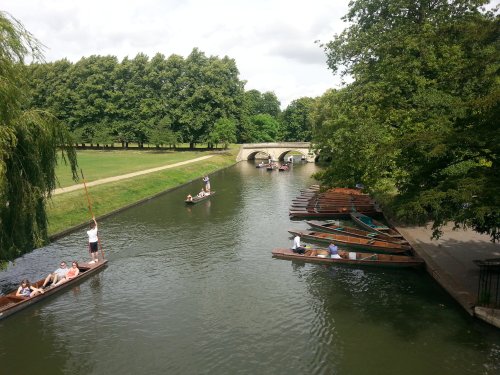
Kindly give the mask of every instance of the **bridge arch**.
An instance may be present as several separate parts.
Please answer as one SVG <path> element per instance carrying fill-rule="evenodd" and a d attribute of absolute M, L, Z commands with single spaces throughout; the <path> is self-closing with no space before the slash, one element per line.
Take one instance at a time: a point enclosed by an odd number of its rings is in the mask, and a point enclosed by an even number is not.
<path fill-rule="evenodd" d="M 270 155 L 271 156 L 269 153 L 263 150 L 257 150 L 253 152 L 251 152 L 249 153 L 246 159 L 249 160 L 255 160 L 256 155 L 260 153 L 267 155 L 267 159 Z"/>
<path fill-rule="evenodd" d="M 285 161 L 285 156 L 289 153 L 293 152 L 297 152 L 300 153 L 303 158 L 303 159 L 307 159 L 308 155 L 308 154 L 300 150 L 291 149 L 286 151 L 285 151 L 280 154 L 277 158 L 277 160 L 281 161 Z"/>

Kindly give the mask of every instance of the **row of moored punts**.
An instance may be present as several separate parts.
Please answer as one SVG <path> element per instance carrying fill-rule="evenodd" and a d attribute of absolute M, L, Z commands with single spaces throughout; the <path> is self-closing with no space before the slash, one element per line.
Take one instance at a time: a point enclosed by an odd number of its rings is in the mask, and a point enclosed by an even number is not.
<path fill-rule="evenodd" d="M 298 235 L 304 242 L 326 246 L 334 244 L 339 247 L 339 258 L 331 258 L 327 249 L 307 246 L 305 254 L 297 254 L 290 249 L 278 248 L 272 251 L 273 257 L 278 258 L 328 264 L 338 264 L 401 267 L 418 267 L 423 265 L 424 261 L 415 255 L 410 245 L 397 230 L 373 218 L 382 215 L 375 203 L 369 196 L 354 189 L 332 189 L 325 192 L 320 192 L 319 186 L 316 185 L 302 191 L 300 196 L 293 200 L 290 217 L 318 217 L 330 219 L 349 218 L 353 224 L 348 226 L 336 220 L 323 221 L 311 220 L 306 222 L 313 230 L 308 231 L 288 230 L 294 236 Z M 302 215 L 297 216 L 295 212 L 300 209 Z"/>

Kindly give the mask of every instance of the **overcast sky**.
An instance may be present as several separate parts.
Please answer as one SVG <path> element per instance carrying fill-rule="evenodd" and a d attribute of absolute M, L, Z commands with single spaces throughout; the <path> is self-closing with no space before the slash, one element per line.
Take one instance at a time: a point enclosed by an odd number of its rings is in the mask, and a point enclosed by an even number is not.
<path fill-rule="evenodd" d="M 132 58 L 139 52 L 146 53 L 151 59 L 158 51 L 168 57 L 173 53 L 186 57 L 196 46 L 208 56 L 227 56 L 236 60 L 241 79 L 247 81 L 246 90 L 273 91 L 281 101 L 283 108 L 293 100 L 305 96 L 319 96 L 332 87 L 338 87 L 340 81 L 327 69 L 325 55 L 315 40 L 326 42 L 332 40 L 334 34 L 343 30 L 346 25 L 340 18 L 347 12 L 348 0 L 209 0 L 21 0 L 2 0 L 0 10 L 8 12 L 17 19 L 46 46 L 45 59 L 51 61 L 66 58 L 74 62 L 84 56 L 97 55 L 115 55 L 120 60 L 126 56 Z"/>

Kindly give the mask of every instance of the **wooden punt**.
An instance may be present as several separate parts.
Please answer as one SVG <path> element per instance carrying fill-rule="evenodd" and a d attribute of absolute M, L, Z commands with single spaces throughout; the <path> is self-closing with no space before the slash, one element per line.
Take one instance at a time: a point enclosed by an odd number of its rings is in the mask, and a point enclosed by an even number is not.
<path fill-rule="evenodd" d="M 294 260 L 326 264 L 340 264 L 358 266 L 394 267 L 397 268 L 416 268 L 424 265 L 423 259 L 417 257 L 411 256 L 387 254 L 365 253 L 359 252 L 352 252 L 340 250 L 338 252 L 341 258 L 325 258 L 294 253 L 291 249 L 285 248 L 277 248 L 272 250 L 272 256 L 276 258 Z"/>
<path fill-rule="evenodd" d="M 384 233 L 379 233 L 367 231 L 360 229 L 342 225 L 338 225 L 334 223 L 323 222 L 319 221 L 307 221 L 308 225 L 309 225 L 315 229 L 331 233 L 334 233 L 369 239 L 376 239 L 389 242 L 400 243 L 407 243 L 407 241 L 401 238 L 397 238 L 389 236 Z"/>
<path fill-rule="evenodd" d="M 340 210 L 336 211 L 326 211 L 306 210 L 290 209 L 289 214 L 290 218 L 325 219 L 350 219 L 349 210 L 343 211 Z M 373 216 L 381 216 L 381 212 L 377 211 L 363 211 Z"/>
<path fill-rule="evenodd" d="M 376 210 L 373 204 L 358 204 L 354 203 L 338 204 L 299 204 L 293 203 L 291 208 L 296 209 L 306 209 L 329 210 L 334 210 L 339 208 L 344 209 L 352 210 L 354 209 L 358 211 L 371 210 Z"/>
<path fill-rule="evenodd" d="M 257 163 L 256 168 L 266 168 L 270 165 L 267 163 L 263 163 L 265 164 L 258 164 Z"/>
<path fill-rule="evenodd" d="M 304 232 L 289 230 L 289 233 L 300 236 L 302 240 L 307 241 L 305 242 L 312 241 L 327 244 L 334 243 L 338 245 L 359 249 L 367 251 L 395 254 L 404 253 L 411 250 L 411 245 L 403 244 L 372 239 L 366 239 L 352 236 L 314 231 L 306 231 Z"/>
<path fill-rule="evenodd" d="M 48 297 L 77 284 L 94 274 L 104 269 L 107 265 L 108 260 L 102 260 L 95 264 L 83 263 L 79 264 L 80 273 L 77 277 L 57 286 L 45 289 L 44 293 L 29 298 L 16 296 L 17 289 L 7 294 L 0 297 L 0 319 L 5 318 L 33 304 L 41 301 Z M 44 279 L 42 279 L 32 283 L 33 286 L 39 288 L 43 285 Z"/>
<path fill-rule="evenodd" d="M 209 198 L 215 194 L 215 191 L 211 191 L 209 195 L 206 195 L 203 197 L 194 196 L 191 201 L 186 199 L 185 202 L 187 204 L 193 205 L 200 202 L 205 200 Z"/>
<path fill-rule="evenodd" d="M 350 215 L 353 221 L 360 226 L 372 232 L 381 234 L 392 237 L 402 237 L 402 235 L 394 229 L 389 227 L 378 221 L 360 212 L 351 212 Z"/>

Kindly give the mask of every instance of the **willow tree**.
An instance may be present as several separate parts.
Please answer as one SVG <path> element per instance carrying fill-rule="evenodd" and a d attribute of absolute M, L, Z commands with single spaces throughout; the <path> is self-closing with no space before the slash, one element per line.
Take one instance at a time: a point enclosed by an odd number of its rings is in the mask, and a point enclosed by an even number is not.
<path fill-rule="evenodd" d="M 30 59 L 37 61 L 42 59 L 41 44 L 23 27 L 21 23 L 7 13 L 0 11 L 0 263 L 13 259 L 45 243 L 47 239 L 47 230 L 46 203 L 56 185 L 55 168 L 57 164 L 57 154 L 60 149 L 64 160 L 68 159 L 76 179 L 76 156 L 69 134 L 64 125 L 58 122 L 56 118 L 49 113 L 27 108 L 28 96 L 25 60 Z"/>

